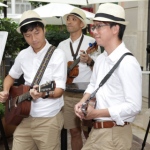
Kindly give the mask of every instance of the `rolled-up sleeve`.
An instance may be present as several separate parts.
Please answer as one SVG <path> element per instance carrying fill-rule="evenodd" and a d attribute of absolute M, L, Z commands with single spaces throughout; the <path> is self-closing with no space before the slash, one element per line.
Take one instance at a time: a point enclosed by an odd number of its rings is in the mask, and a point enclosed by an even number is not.
<path fill-rule="evenodd" d="M 16 58 L 14 63 L 9 72 L 9 74 L 12 78 L 16 79 L 20 79 L 19 78 L 22 74 L 23 72 L 21 68 L 21 61 L 22 59 L 20 53 L 22 52 L 20 52 Z"/>

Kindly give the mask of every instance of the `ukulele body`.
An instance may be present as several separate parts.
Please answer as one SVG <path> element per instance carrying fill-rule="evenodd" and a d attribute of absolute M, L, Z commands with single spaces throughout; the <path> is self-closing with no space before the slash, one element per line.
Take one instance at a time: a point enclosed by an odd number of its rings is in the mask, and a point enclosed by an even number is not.
<path fill-rule="evenodd" d="M 78 76 L 79 72 L 79 67 L 77 64 L 72 70 L 68 71 L 67 82 L 66 81 L 67 84 L 72 83 L 74 78 Z M 73 64 L 74 61 L 69 61 L 68 64 L 68 69 L 69 67 L 69 66 Z"/>

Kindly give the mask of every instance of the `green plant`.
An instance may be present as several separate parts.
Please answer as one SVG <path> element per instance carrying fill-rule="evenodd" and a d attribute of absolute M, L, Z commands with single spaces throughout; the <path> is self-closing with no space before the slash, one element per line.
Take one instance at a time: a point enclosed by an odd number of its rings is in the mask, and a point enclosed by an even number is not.
<path fill-rule="evenodd" d="M 0 118 L 2 118 L 3 117 L 5 112 L 5 108 L 4 104 L 0 103 Z"/>
<path fill-rule="evenodd" d="M 46 38 L 49 42 L 50 43 L 55 46 L 58 46 L 59 43 L 64 40 L 68 38 L 69 37 L 69 33 L 67 31 L 65 26 L 61 26 L 51 25 L 47 25 L 46 28 L 47 32 L 46 33 Z"/>
<path fill-rule="evenodd" d="M 36 8 L 40 6 L 41 5 L 45 5 L 49 3 L 45 2 L 35 2 L 29 1 L 34 8 Z"/>
<path fill-rule="evenodd" d="M 17 32 L 16 30 L 18 26 L 18 24 L 13 21 L 9 18 L 0 18 L 0 31 L 6 31 L 8 32 L 8 36 L 6 44 L 4 53 L 3 57 L 8 56 L 10 56 L 15 57 L 18 52 L 25 47 L 26 43 L 22 35 Z"/>

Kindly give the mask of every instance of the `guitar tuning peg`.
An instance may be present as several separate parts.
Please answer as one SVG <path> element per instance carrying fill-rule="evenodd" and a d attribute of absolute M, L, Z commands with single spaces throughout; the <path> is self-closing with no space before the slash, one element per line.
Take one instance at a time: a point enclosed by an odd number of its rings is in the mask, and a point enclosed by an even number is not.
<path fill-rule="evenodd" d="M 92 47 L 94 45 L 91 43 L 89 43 L 89 47 Z"/>

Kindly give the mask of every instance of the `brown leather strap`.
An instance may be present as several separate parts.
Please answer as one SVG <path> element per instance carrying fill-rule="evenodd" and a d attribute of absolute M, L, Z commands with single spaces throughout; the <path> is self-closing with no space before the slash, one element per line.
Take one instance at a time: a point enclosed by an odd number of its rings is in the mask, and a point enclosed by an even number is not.
<path fill-rule="evenodd" d="M 123 126 L 119 125 L 118 125 L 113 121 L 99 122 L 94 121 L 93 123 L 93 127 L 94 129 L 107 128 L 111 128 L 115 126 L 117 126 L 124 127 L 124 126 L 129 124 L 129 122 L 124 122 L 124 125 Z"/>
<path fill-rule="evenodd" d="M 70 49 L 72 54 L 73 60 L 76 60 L 76 58 L 78 54 L 82 41 L 83 41 L 84 36 L 83 33 L 79 43 L 75 54 L 74 53 L 71 41 L 70 44 Z"/>

